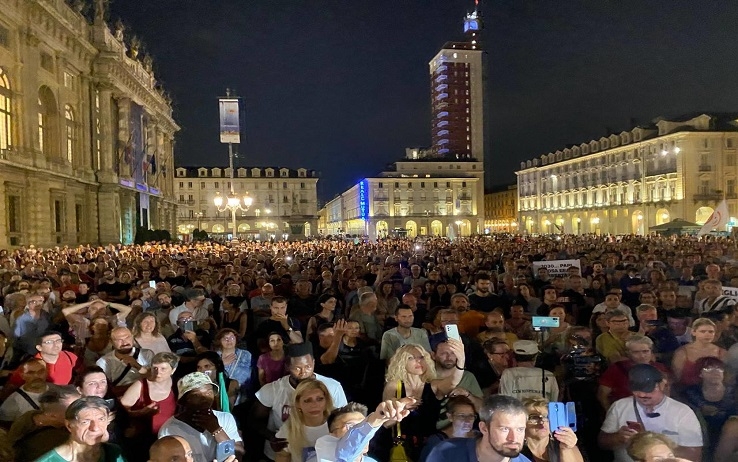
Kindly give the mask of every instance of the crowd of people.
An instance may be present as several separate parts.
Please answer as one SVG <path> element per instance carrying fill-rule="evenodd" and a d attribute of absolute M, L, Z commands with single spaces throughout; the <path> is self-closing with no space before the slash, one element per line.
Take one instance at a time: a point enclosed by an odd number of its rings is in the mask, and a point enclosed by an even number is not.
<path fill-rule="evenodd" d="M 197 243 L 39 249 L 33 247 L 0 251 L 0 358 L 0 460 L 35 461 L 359 461 L 532 461 L 571 462 L 610 460 L 655 462 L 669 459 L 724 462 L 738 459 L 738 410 L 736 390 L 738 367 L 738 248 L 730 238 L 551 235 L 533 237 L 498 235 L 454 239 L 435 238 L 366 240 L 322 239 L 294 242 Z"/>

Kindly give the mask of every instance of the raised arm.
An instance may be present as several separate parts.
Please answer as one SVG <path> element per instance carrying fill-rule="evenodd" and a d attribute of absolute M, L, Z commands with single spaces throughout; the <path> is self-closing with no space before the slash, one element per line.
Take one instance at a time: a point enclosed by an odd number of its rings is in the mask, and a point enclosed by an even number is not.
<path fill-rule="evenodd" d="M 431 385 L 436 395 L 439 399 L 444 396 L 448 395 L 454 388 L 456 388 L 462 379 L 465 365 L 465 354 L 463 342 L 451 338 L 447 340 L 457 359 L 456 367 L 451 375 L 441 379 L 436 379 L 431 382 Z"/>

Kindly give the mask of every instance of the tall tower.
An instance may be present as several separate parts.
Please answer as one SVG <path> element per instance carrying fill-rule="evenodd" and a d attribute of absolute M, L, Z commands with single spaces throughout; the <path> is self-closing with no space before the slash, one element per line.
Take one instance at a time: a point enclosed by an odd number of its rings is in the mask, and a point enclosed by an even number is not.
<path fill-rule="evenodd" d="M 475 10 L 464 17 L 464 28 L 465 40 L 458 42 L 447 42 L 429 64 L 431 81 L 432 133 L 433 149 L 438 156 L 451 156 L 457 159 L 475 159 L 483 163 L 486 143 L 484 108 L 485 104 L 485 85 L 486 77 L 484 53 L 481 46 L 482 19 L 475 4 Z"/>

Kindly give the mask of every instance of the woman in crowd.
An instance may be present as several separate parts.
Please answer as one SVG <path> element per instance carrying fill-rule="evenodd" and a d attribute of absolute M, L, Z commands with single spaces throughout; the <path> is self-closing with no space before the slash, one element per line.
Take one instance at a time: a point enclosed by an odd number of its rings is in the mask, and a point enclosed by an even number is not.
<path fill-rule="evenodd" d="M 150 371 L 147 378 L 132 383 L 121 398 L 120 402 L 127 412 L 129 417 L 129 424 L 124 433 L 127 438 L 137 438 L 150 444 L 155 438 L 164 422 L 176 413 L 176 398 L 174 393 L 172 376 L 179 362 L 178 356 L 170 352 L 158 353 L 152 358 Z"/>
<path fill-rule="evenodd" d="M 286 374 L 286 357 L 284 347 L 284 341 L 281 335 L 276 332 L 271 332 L 268 337 L 269 352 L 260 355 L 257 361 L 258 376 L 261 387 L 282 377 Z M 335 304 L 335 297 L 333 299 Z"/>
<path fill-rule="evenodd" d="M 394 316 L 396 309 L 400 302 L 394 292 L 392 281 L 382 281 L 378 286 L 376 290 L 377 300 L 377 310 L 387 314 L 387 316 Z"/>
<path fill-rule="evenodd" d="M 242 299 L 236 296 L 225 296 L 221 302 L 222 313 L 221 326 L 223 328 L 228 328 L 234 330 L 241 339 L 245 338 L 247 329 L 247 313 L 240 310 L 240 307 Z"/>
<path fill-rule="evenodd" d="M 672 361 L 672 369 L 676 382 L 681 385 L 686 387 L 699 384 L 701 371 L 697 361 L 701 358 L 710 356 L 715 357 L 723 362 L 728 354 L 725 350 L 713 344 L 715 337 L 715 325 L 711 320 L 704 318 L 699 318 L 692 323 L 691 332 L 694 342 L 684 345 L 675 351 Z"/>
<path fill-rule="evenodd" d="M 171 352 L 166 338 L 160 332 L 160 327 L 158 319 L 152 312 L 146 312 L 140 314 L 135 318 L 132 332 L 134 339 L 140 348 L 148 349 L 155 353 Z"/>
<path fill-rule="evenodd" d="M 548 407 L 548 400 L 541 398 L 527 398 L 523 402 L 528 414 L 525 436 L 525 442 L 521 453 L 533 461 L 564 462 L 583 462 L 583 457 L 577 446 L 577 437 L 570 427 L 561 427 L 551 434 L 549 426 Z"/>
<path fill-rule="evenodd" d="M 228 377 L 235 380 L 239 383 L 239 395 L 236 404 L 238 404 L 251 396 L 255 390 L 253 390 L 254 368 L 251 354 L 248 350 L 237 348 L 238 337 L 237 332 L 232 329 L 227 328 L 219 330 L 214 339 L 213 344 L 215 349 L 221 357 Z"/>
<path fill-rule="evenodd" d="M 311 317 L 308 322 L 307 329 L 307 336 L 309 340 L 315 344 L 317 343 L 317 328 L 324 324 L 334 322 L 336 317 L 335 313 L 337 302 L 337 298 L 331 294 L 323 294 L 318 299 L 316 303 L 317 314 Z"/>
<path fill-rule="evenodd" d="M 707 356 L 696 360 L 696 367 L 700 375 L 701 383 L 686 388 L 683 393 L 686 402 L 706 424 L 708 440 L 705 445 L 709 454 L 718 445 L 717 437 L 728 418 L 737 413 L 734 389 L 732 385 L 726 384 L 725 375 L 725 363 L 716 357 Z"/>
<path fill-rule="evenodd" d="M 110 335 L 111 327 L 108 321 L 104 317 L 100 317 L 93 320 L 90 325 L 90 330 L 91 336 L 86 339 L 83 355 L 85 366 L 89 367 L 95 365 L 98 359 L 113 350 L 110 339 Z"/>
<path fill-rule="evenodd" d="M 310 459 L 311 453 L 315 454 L 314 445 L 318 438 L 329 434 L 327 419 L 333 408 L 332 398 L 326 386 L 320 381 L 312 379 L 308 379 L 301 382 L 294 391 L 294 398 L 290 410 L 289 417 L 276 434 L 276 438 L 285 438 L 288 444 L 284 450 L 276 453 L 275 462 L 303 462 Z"/>
<path fill-rule="evenodd" d="M 548 316 L 553 317 L 557 317 L 559 320 L 559 327 L 545 329 L 543 333 L 544 337 L 543 348 L 545 352 L 559 356 L 569 351 L 569 348 L 567 342 L 567 335 L 571 325 L 565 320 L 566 316 L 566 311 L 564 306 L 559 304 L 553 304 L 549 311 Z"/>
<path fill-rule="evenodd" d="M 197 371 L 205 374 L 209 377 L 211 381 L 219 386 L 218 396 L 216 397 L 214 405 L 216 410 L 223 411 L 226 409 L 231 409 L 235 406 L 239 391 L 239 382 L 228 377 L 221 357 L 218 353 L 211 351 L 205 351 L 197 355 L 195 362 Z"/>
<path fill-rule="evenodd" d="M 459 340 L 449 339 L 448 341 L 457 360 L 456 369 L 447 378 L 436 379 L 435 365 L 427 351 L 413 344 L 404 345 L 397 350 L 390 360 L 385 378 L 386 382 L 382 399 L 394 399 L 404 397 L 410 397 L 415 399 L 417 403 L 410 413 L 402 422 L 402 431 L 405 438 L 405 448 L 411 460 L 418 460 L 422 448 L 427 438 L 436 432 L 436 423 L 440 414 L 441 400 L 457 387 L 462 377 L 465 360 L 464 346 Z"/>
<path fill-rule="evenodd" d="M 473 403 L 466 396 L 457 396 L 450 398 L 446 406 L 447 410 L 447 414 L 450 424 L 445 428 L 430 436 L 422 450 L 419 460 L 419 462 L 424 462 L 431 450 L 439 443 L 450 438 L 476 438 L 479 433 L 474 428 L 474 423 L 476 419 L 476 412 Z"/>
<path fill-rule="evenodd" d="M 429 301 L 430 305 L 428 306 L 450 306 L 450 298 L 451 294 L 449 294 L 446 284 L 438 283 L 435 288 L 435 289 L 430 295 Z"/>
<path fill-rule="evenodd" d="M 516 302 L 524 306 L 526 312 L 530 314 L 535 314 L 538 308 L 542 303 L 540 299 L 535 297 L 534 292 L 530 285 L 526 283 L 522 283 L 518 285 L 518 294 Z"/>
<path fill-rule="evenodd" d="M 627 451 L 628 455 L 636 462 L 659 462 L 667 459 L 675 462 L 684 460 L 675 458 L 674 451 L 677 446 L 672 440 L 663 434 L 651 432 L 643 432 L 637 434 L 631 438 L 628 444 Z"/>
<path fill-rule="evenodd" d="M 595 339 L 600 335 L 604 333 L 610 331 L 605 317 L 604 316 L 605 312 L 597 312 L 593 313 L 590 319 L 590 328 L 592 332 L 592 337 Z"/>

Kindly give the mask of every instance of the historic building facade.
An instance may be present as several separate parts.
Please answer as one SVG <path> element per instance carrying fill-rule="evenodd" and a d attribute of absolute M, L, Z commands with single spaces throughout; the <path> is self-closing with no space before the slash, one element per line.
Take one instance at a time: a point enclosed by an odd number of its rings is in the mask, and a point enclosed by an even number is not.
<path fill-rule="evenodd" d="M 453 156 L 440 156 L 429 150 L 407 149 L 406 158 L 393 164 L 392 168 L 373 177 L 364 179 L 330 201 L 325 205 L 325 228 L 320 229 L 323 234 L 351 234 L 366 235 L 373 239 L 395 235 L 412 237 L 421 236 L 466 236 L 482 232 L 484 213 L 482 206 L 483 174 L 482 162 L 471 159 L 457 159 Z"/>
<path fill-rule="evenodd" d="M 485 193 L 484 200 L 484 207 L 485 219 L 484 224 L 486 233 L 516 233 L 519 226 L 517 220 L 517 185 L 509 185 L 497 188 Z"/>
<path fill-rule="evenodd" d="M 179 208 L 177 234 L 185 240 L 196 229 L 208 232 L 211 236 L 224 238 L 233 235 L 232 213 L 223 207 L 219 211 L 214 202 L 217 193 L 224 197 L 230 193 L 232 185 L 236 195 L 240 197 L 248 194 L 254 202 L 246 211 L 236 210 L 236 236 L 240 238 L 267 240 L 297 239 L 317 234 L 318 227 L 317 172 L 303 168 L 293 169 L 274 167 L 235 167 L 231 186 L 231 170 L 227 167 L 177 167 L 174 186 Z"/>
<path fill-rule="evenodd" d="M 670 119 L 658 118 L 651 124 L 559 150 L 522 163 L 517 175 L 518 195 L 518 223 L 522 233 L 577 233 L 645 234 L 649 228 L 679 218 L 703 225 L 722 198 L 727 199 L 730 215 L 729 229 L 738 222 L 738 189 L 738 169 L 736 158 L 738 146 L 738 113 L 698 113 Z"/>
<path fill-rule="evenodd" d="M 97 2 L 94 19 L 83 16 L 84 2 L 75 2 L 74 8 L 62 0 L 6 0 L 0 10 L 0 197 L 0 246 L 132 242 L 137 227 L 175 230 L 176 208 L 173 193 L 173 137 L 179 128 L 172 118 L 171 104 L 156 83 L 150 57 L 140 55 L 138 39 L 127 40 L 122 24 L 111 30 L 105 20 L 105 2 Z"/>

